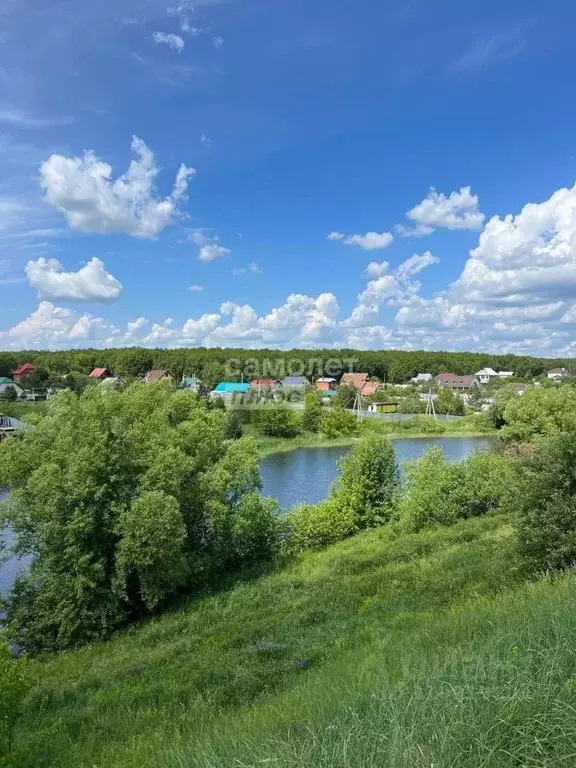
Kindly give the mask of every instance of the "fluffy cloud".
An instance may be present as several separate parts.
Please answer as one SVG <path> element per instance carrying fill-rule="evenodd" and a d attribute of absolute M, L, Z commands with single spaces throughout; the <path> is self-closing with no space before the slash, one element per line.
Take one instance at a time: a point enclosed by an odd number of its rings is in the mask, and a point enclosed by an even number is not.
<path fill-rule="evenodd" d="M 202 261 L 209 262 L 226 255 L 230 253 L 230 249 L 215 243 L 211 244 L 205 245 L 200 248 L 198 258 Z"/>
<path fill-rule="evenodd" d="M 389 246 L 394 239 L 392 234 L 388 232 L 376 233 L 378 232 L 368 232 L 362 235 L 360 234 L 348 235 L 335 231 L 328 234 L 327 239 L 334 241 L 342 241 L 347 245 L 355 245 L 360 247 L 365 250 L 372 250 L 383 249 Z"/>
<path fill-rule="evenodd" d="M 189 286 L 188 286 L 187 290 L 191 292 L 200 292 L 203 290 L 203 286 L 198 284 L 193 284 Z"/>
<path fill-rule="evenodd" d="M 437 192 L 432 186 L 426 198 L 407 212 L 406 216 L 416 225 L 411 230 L 401 225 L 397 226 L 397 232 L 403 236 L 421 236 L 432 233 L 435 228 L 445 228 L 453 230 L 462 229 L 481 229 L 485 217 L 479 210 L 478 196 L 472 194 L 470 186 L 460 188 L 459 192 L 454 191 L 447 195 Z"/>
<path fill-rule="evenodd" d="M 103 263 L 99 258 L 94 258 L 76 272 L 65 272 L 61 264 L 55 259 L 40 258 L 35 261 L 29 261 L 25 268 L 26 275 L 31 286 L 37 290 L 39 299 L 98 300 L 112 300 L 118 298 L 122 291 L 122 285 L 116 278 L 106 271 Z"/>
<path fill-rule="evenodd" d="M 384 261 L 380 263 L 373 262 L 368 265 L 366 271 L 370 279 L 366 287 L 358 296 L 358 303 L 344 324 L 353 328 L 357 328 L 371 324 L 377 320 L 383 304 L 395 305 L 407 302 L 417 295 L 420 288 L 420 283 L 410 278 L 428 266 L 440 261 L 428 251 L 421 255 L 416 254 L 401 263 L 397 269 L 392 271 L 388 262 Z"/>
<path fill-rule="evenodd" d="M 208 234 L 207 230 L 203 228 L 188 230 L 188 239 L 192 241 L 199 248 L 198 259 L 202 261 L 209 262 L 229 254 L 231 250 L 219 244 L 219 236 Z"/>
<path fill-rule="evenodd" d="M 153 39 L 156 44 L 167 44 L 172 49 L 181 52 L 185 46 L 185 40 L 180 36 L 172 33 L 154 32 Z"/>
<path fill-rule="evenodd" d="M 458 280 L 444 292 L 429 299 L 414 297 L 397 311 L 396 321 L 400 328 L 424 334 L 431 331 L 436 334 L 435 345 L 441 344 L 446 347 L 480 346 L 544 354 L 570 352 L 568 327 L 576 321 L 576 185 L 555 192 L 542 203 L 528 203 L 517 215 L 495 216 L 489 220 L 480 236 L 477 247 L 471 250 L 468 259 Z M 438 342 L 438 333 L 443 333 L 444 342 Z"/>
<path fill-rule="evenodd" d="M 218 49 L 222 48 L 224 44 L 224 39 L 220 36 L 218 35 L 213 37 L 213 44 L 214 48 Z"/>
<path fill-rule="evenodd" d="M 58 307 L 47 301 L 43 301 L 30 316 L 6 332 L 0 332 L 0 344 L 17 349 L 28 348 L 50 348 L 84 346 L 88 346 L 91 342 L 102 343 L 112 328 L 102 318 L 96 318 L 89 314 L 79 314 L 69 309 Z"/>
<path fill-rule="evenodd" d="M 71 228 L 101 234 L 122 233 L 141 238 L 154 238 L 167 226 L 171 224 L 178 213 L 178 205 L 185 196 L 189 179 L 195 175 L 194 169 L 181 165 L 170 196 L 159 200 L 155 195 L 154 182 L 159 170 L 153 154 L 141 139 L 133 137 L 131 147 L 137 158 L 132 161 L 127 171 L 113 182 L 111 165 L 98 159 L 93 151 L 85 152 L 83 158 L 76 157 L 68 158 L 54 153 L 40 168 L 41 184 L 46 193 L 45 200 L 64 214 Z"/>

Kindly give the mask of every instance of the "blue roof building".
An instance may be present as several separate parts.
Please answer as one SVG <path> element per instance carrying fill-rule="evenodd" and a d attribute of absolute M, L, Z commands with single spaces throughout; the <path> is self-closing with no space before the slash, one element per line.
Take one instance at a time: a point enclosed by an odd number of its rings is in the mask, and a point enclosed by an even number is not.
<path fill-rule="evenodd" d="M 215 394 L 224 395 L 228 394 L 229 395 L 236 393 L 242 394 L 246 393 L 250 388 L 250 383 L 226 382 L 220 382 L 213 391 Z"/>

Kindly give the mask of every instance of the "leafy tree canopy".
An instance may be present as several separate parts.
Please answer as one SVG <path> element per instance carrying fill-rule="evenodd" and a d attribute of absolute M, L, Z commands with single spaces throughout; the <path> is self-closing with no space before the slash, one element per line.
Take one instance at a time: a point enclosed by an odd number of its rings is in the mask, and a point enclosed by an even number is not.
<path fill-rule="evenodd" d="M 248 439 L 225 441 L 226 413 L 208 408 L 194 394 L 162 385 L 134 384 L 124 390 L 103 392 L 99 387 L 88 389 L 80 396 L 66 389 L 49 400 L 47 414 L 32 431 L 0 443 L 0 484 L 13 490 L 9 500 L 3 504 L 4 519 L 15 531 L 17 552 L 33 556 L 31 570 L 19 579 L 8 602 L 9 632 L 31 651 L 60 648 L 104 637 L 127 621 L 158 609 L 173 592 L 208 583 L 224 572 L 272 555 L 277 543 L 277 521 L 272 503 L 259 497 L 260 477 L 254 443 Z"/>

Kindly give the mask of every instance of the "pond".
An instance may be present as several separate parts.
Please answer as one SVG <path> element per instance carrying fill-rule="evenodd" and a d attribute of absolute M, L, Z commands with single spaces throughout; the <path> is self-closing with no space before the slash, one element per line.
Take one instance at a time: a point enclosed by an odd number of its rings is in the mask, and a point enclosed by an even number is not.
<path fill-rule="evenodd" d="M 262 460 L 261 469 L 264 495 L 275 497 L 283 508 L 288 508 L 298 503 L 316 503 L 327 497 L 330 486 L 337 476 L 337 462 L 350 451 L 350 446 L 325 448 L 307 448 L 273 455 Z M 488 449 L 492 439 L 487 437 L 473 438 L 437 438 L 413 438 L 392 440 L 399 463 L 417 458 L 432 446 L 441 447 L 448 462 L 455 463 L 461 461 L 475 451 Z"/>

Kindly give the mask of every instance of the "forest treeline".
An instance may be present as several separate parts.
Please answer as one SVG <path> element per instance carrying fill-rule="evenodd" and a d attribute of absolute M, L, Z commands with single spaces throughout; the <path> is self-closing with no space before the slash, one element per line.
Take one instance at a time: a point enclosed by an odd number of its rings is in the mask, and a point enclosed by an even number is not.
<path fill-rule="evenodd" d="M 88 374 L 94 367 L 108 367 L 117 377 L 138 378 L 151 369 L 167 369 L 177 378 L 187 375 L 197 375 L 206 386 L 212 386 L 222 380 L 240 381 L 260 377 L 282 378 L 289 375 L 304 375 L 312 379 L 324 375 L 338 376 L 348 370 L 363 371 L 386 382 L 401 383 L 421 372 L 428 372 L 435 375 L 441 372 L 453 372 L 459 374 L 472 374 L 484 367 L 513 371 L 518 378 L 528 378 L 540 375 L 550 368 L 560 366 L 570 367 L 572 359 L 561 359 L 465 352 L 385 350 L 367 351 L 347 349 L 278 350 L 266 349 L 207 348 L 152 349 L 133 347 L 129 348 L 89 349 L 53 351 L 34 351 L 0 352 L 0 376 L 9 376 L 21 363 L 30 362 L 57 375 L 73 371 Z"/>

